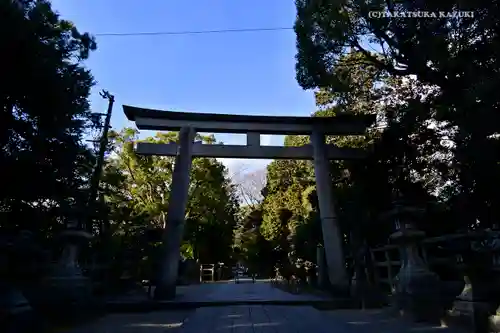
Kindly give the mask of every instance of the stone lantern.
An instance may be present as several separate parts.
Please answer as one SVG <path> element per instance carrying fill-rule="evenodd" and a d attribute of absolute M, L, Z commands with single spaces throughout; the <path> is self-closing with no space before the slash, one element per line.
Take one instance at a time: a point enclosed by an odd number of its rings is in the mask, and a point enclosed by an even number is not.
<path fill-rule="evenodd" d="M 89 279 L 82 274 L 82 271 L 78 263 L 78 259 L 80 247 L 87 244 L 93 236 L 86 231 L 79 228 L 77 222 L 70 222 L 65 230 L 60 233 L 58 238 L 63 245 L 63 252 L 58 262 L 54 265 L 52 274 L 48 280 L 50 289 L 56 292 L 56 298 L 66 303 L 67 300 L 71 303 L 81 300 L 91 294 L 91 288 Z"/>
<path fill-rule="evenodd" d="M 395 278 L 393 289 L 393 295 L 395 299 L 395 305 L 401 314 L 408 315 L 418 321 L 439 321 L 442 315 L 439 278 L 436 273 L 431 272 L 424 261 L 420 256 L 418 250 L 418 244 L 425 236 L 424 232 L 417 229 L 412 221 L 416 217 L 423 212 L 421 209 L 405 205 L 399 200 L 395 202 L 395 208 L 388 213 L 395 222 L 395 232 L 389 236 L 392 243 L 399 244 L 401 266 L 399 272 Z"/>

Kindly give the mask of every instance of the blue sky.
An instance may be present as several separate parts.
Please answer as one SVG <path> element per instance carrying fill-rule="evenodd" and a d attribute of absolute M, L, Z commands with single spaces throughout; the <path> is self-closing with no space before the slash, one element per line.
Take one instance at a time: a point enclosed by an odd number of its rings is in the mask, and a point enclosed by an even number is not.
<path fill-rule="evenodd" d="M 121 105 L 125 104 L 170 110 L 255 115 L 309 115 L 315 110 L 313 92 L 300 89 L 295 79 L 295 35 L 292 29 L 282 31 L 160 36 L 97 37 L 98 48 L 86 63 L 98 83 L 94 89 L 91 100 L 93 112 L 105 112 L 107 102 L 97 94 L 103 88 L 115 95 L 116 102 L 111 124 L 115 130 L 132 124 L 124 117 Z M 63 18 L 73 21 L 80 31 L 92 34 L 167 31 L 183 31 L 258 28 L 292 27 L 295 19 L 294 0 L 194 0 L 190 1 L 172 0 L 152 0 L 147 2 L 124 0 L 52 0 L 53 6 Z M 249 171 L 264 167 L 268 161 L 226 160 L 225 164 L 233 171 L 242 169 Z M 244 144 L 245 138 L 241 135 L 217 135 L 218 139 L 227 144 Z M 261 139 L 264 145 L 282 145 L 283 138 L 278 136 L 267 136 Z"/>

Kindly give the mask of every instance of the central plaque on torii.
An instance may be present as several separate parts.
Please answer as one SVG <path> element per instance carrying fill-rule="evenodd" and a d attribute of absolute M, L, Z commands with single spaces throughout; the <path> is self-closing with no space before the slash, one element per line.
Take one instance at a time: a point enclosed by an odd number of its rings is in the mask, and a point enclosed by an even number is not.
<path fill-rule="evenodd" d="M 366 154 L 365 150 L 354 148 L 343 148 L 325 144 L 325 135 L 364 135 L 368 127 L 375 122 L 375 115 L 363 115 L 341 114 L 334 117 L 302 117 L 256 116 L 162 111 L 123 105 L 124 113 L 129 120 L 135 122 L 138 130 L 179 131 L 179 143 L 162 144 L 137 142 L 136 153 L 146 155 L 176 156 L 170 199 L 176 198 L 175 205 L 169 205 L 167 217 L 167 226 L 164 237 L 164 259 L 163 266 L 155 293 L 155 298 L 160 299 L 175 297 L 175 288 L 188 192 L 190 171 L 192 158 L 197 157 L 264 159 L 305 159 L 314 161 L 317 191 L 329 280 L 332 286 L 342 290 L 349 287 L 342 250 L 342 236 L 340 232 L 334 207 L 333 190 L 329 169 L 329 160 L 342 160 L 363 158 Z M 247 145 L 202 144 L 194 141 L 196 132 L 247 134 Z M 281 135 L 309 135 L 312 144 L 298 147 L 260 146 L 260 134 Z"/>

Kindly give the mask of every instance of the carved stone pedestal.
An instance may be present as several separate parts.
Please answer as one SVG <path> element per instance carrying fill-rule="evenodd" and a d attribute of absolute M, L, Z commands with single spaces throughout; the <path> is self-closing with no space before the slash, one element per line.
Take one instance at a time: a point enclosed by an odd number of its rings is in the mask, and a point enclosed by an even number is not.
<path fill-rule="evenodd" d="M 35 325 L 39 326 L 35 321 L 35 315 L 33 310 L 28 301 L 18 289 L 12 288 L 5 285 L 0 288 L 0 308 L 5 312 L 5 316 L 0 323 L 0 331 L 8 333 L 30 333 L 34 331 Z M 40 327 L 35 328 L 40 331 Z"/>
<path fill-rule="evenodd" d="M 56 266 L 51 277 L 47 279 L 51 291 L 56 293 L 56 298 L 60 301 L 73 303 L 90 295 L 91 293 L 91 285 L 89 279 L 82 275 L 80 268 L 60 267 Z"/>
<path fill-rule="evenodd" d="M 457 323 L 475 330 L 480 330 L 481 331 L 488 328 L 489 323 L 496 326 L 495 324 L 494 317 L 490 318 L 490 315 L 493 311 L 491 303 L 487 301 L 487 286 L 489 285 L 485 280 L 481 285 L 481 282 L 476 283 L 471 281 L 467 274 L 464 278 L 465 284 L 464 288 L 460 295 L 457 296 L 452 308 L 447 314 L 447 320 L 451 323 Z"/>
<path fill-rule="evenodd" d="M 45 322 L 42 317 L 38 316 L 36 308 L 33 301 L 35 297 L 30 294 L 30 288 L 35 289 L 38 287 L 38 277 L 44 273 L 39 267 L 43 267 L 43 254 L 30 231 L 23 230 L 15 237 L 7 240 L 3 239 L 0 242 L 0 332 L 11 333 L 18 333 L 45 332 Z"/>
<path fill-rule="evenodd" d="M 83 245 L 91 239 L 92 235 L 83 230 L 76 229 L 75 226 L 69 226 L 69 228 L 61 233 L 60 238 L 65 246 L 61 257 L 58 263 L 54 265 L 51 275 L 45 280 L 47 292 L 51 294 L 51 300 L 54 310 L 72 313 L 81 309 L 83 305 L 90 302 L 92 294 L 92 290 L 90 281 L 87 277 L 83 275 L 78 263 L 79 246 Z"/>
<path fill-rule="evenodd" d="M 405 224 L 402 228 L 391 235 L 391 239 L 395 242 L 400 244 L 401 248 L 401 259 L 402 265 L 395 281 L 393 300 L 396 308 L 401 314 L 408 316 L 417 321 L 422 321 L 439 322 L 443 313 L 441 301 L 440 284 L 439 276 L 428 269 L 426 265 L 418 254 L 417 241 L 424 237 L 424 233 L 416 229 L 410 224 Z"/>

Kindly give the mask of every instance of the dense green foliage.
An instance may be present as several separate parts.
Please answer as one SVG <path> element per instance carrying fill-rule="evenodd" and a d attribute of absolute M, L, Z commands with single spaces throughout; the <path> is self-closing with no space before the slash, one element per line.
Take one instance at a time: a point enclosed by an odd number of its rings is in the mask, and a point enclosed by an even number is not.
<path fill-rule="evenodd" d="M 107 254 L 114 258 L 120 258 L 124 253 L 129 253 L 127 267 L 142 268 L 137 262 L 144 262 L 146 267 L 152 263 L 152 258 L 156 258 L 154 249 L 160 244 L 162 231 L 167 222 L 167 208 L 171 201 L 169 197 L 172 178 L 174 157 L 140 156 L 134 152 L 134 143 L 138 141 L 138 131 L 128 128 L 119 133 L 115 132 L 110 133 L 110 146 L 111 150 L 105 170 L 103 180 L 104 201 L 109 212 L 106 234 L 110 236 L 115 247 L 113 252 Z M 227 262 L 232 261 L 233 230 L 236 224 L 238 205 L 234 187 L 229 181 L 226 168 L 219 162 L 212 158 L 194 159 L 192 166 L 184 241 L 181 251 L 184 259 L 197 259 L 204 263 Z M 144 141 L 162 143 L 174 142 L 178 140 L 178 133 L 168 132 L 144 139 Z M 197 135 L 196 139 L 208 144 L 215 143 L 213 136 L 204 136 Z M 113 261 L 123 264 L 121 260 Z"/>
<path fill-rule="evenodd" d="M 88 98 L 94 82 L 89 70 L 82 63 L 97 46 L 92 37 L 78 32 L 71 22 L 61 20 L 46 0 L 32 1 L 3 1 L 0 6 L 1 17 L 0 32 L 3 42 L 0 99 L 2 110 L 0 121 L 0 164 L 8 176 L 0 187 L 1 245 L 10 244 L 11 235 L 19 234 L 19 230 L 29 230 L 42 241 L 49 260 L 58 259 L 60 249 L 53 237 L 70 221 L 85 222 L 90 219 L 96 224 L 94 241 L 81 257 L 87 263 L 96 261 L 112 268 L 112 276 L 117 277 L 126 272 L 134 277 L 150 278 L 154 276 L 153 268 L 166 219 L 174 160 L 166 157 L 142 157 L 135 154 L 133 147 L 138 138 L 136 130 L 128 129 L 111 133 L 99 190 L 100 204 L 89 208 L 89 179 L 95 165 L 96 153 L 84 141 L 101 125 L 98 117 L 91 113 Z M 213 158 L 193 160 L 184 241 L 182 247 L 182 256 L 207 263 L 232 261 L 233 231 L 236 224 L 238 205 L 235 189 L 228 177 L 226 168 Z M 144 140 L 156 142 L 177 141 L 177 133 L 168 132 Z M 216 142 L 213 136 L 198 137 L 207 144 Z M 20 243 L 32 242 L 27 233 Z M 9 254 L 11 263 L 19 262 L 14 255 Z M 1 270 L 0 278 L 13 273 Z M 25 257 L 19 264 L 27 265 Z"/>
<path fill-rule="evenodd" d="M 6 176 L 0 188 L 1 227 L 9 229 L 26 229 L 38 232 L 48 233 L 69 218 L 76 218 L 85 201 L 85 180 L 91 169 L 93 155 L 83 142 L 83 135 L 92 125 L 88 97 L 94 81 L 89 71 L 81 64 L 96 47 L 94 40 L 87 34 L 80 34 L 70 22 L 62 20 L 52 11 L 49 1 L 20 1 L 15 5 L 9 1 L 2 1 L 0 5 L 1 20 L 0 33 L 4 46 L 1 53 L 0 104 L 2 111 L 0 117 L 0 164 Z"/>
<path fill-rule="evenodd" d="M 385 179 L 394 178 L 393 185 L 413 201 L 428 202 L 430 194 L 456 214 L 449 218 L 455 226 L 470 227 L 478 222 L 481 226 L 488 226 L 498 219 L 498 197 L 495 192 L 500 180 L 498 157 L 499 147 L 499 114 L 497 108 L 498 99 L 493 92 L 498 84 L 498 18 L 498 3 L 492 2 L 449 1 L 439 2 L 425 1 L 415 2 L 403 1 L 393 6 L 383 1 L 375 2 L 353 1 L 320 2 L 303 0 L 297 2 L 298 18 L 295 27 L 298 45 L 297 66 L 297 79 L 304 88 L 327 87 L 336 91 L 345 89 L 344 83 L 335 72 L 347 51 L 354 50 L 364 55 L 364 62 L 372 67 L 381 75 L 387 75 L 390 82 L 382 108 L 388 127 L 371 158 L 375 163 L 385 162 Z M 410 11 L 447 12 L 473 10 L 473 18 L 446 17 L 424 20 L 417 18 L 370 18 L 369 11 Z M 389 158 L 400 168 L 389 167 Z M 368 51 L 367 41 L 372 47 L 379 52 Z"/>
<path fill-rule="evenodd" d="M 352 252 L 364 241 L 372 246 L 387 242 L 387 237 L 394 228 L 392 219 L 386 214 L 393 207 L 396 196 L 408 205 L 424 209 L 424 214 L 416 218 L 416 223 L 430 235 L 439 235 L 465 229 L 488 228 L 499 221 L 499 196 L 495 194 L 500 183 L 499 156 L 500 122 L 498 108 L 498 95 L 493 92 L 498 85 L 499 69 L 498 3 L 490 2 L 420 1 L 400 1 L 396 2 L 347 0 L 343 1 L 296 0 L 297 18 L 295 26 L 297 37 L 297 79 L 302 88 L 315 90 L 318 110 L 313 116 L 331 116 L 342 112 L 377 114 L 377 124 L 363 137 L 334 137 L 327 140 L 339 146 L 367 148 L 371 154 L 362 161 L 333 161 L 331 171 L 336 199 L 336 207 L 347 253 Z M 321 232 L 318 228 L 317 209 L 313 208 L 315 199 L 314 169 L 311 163 L 300 161 L 274 161 L 269 165 L 264 199 L 259 211 L 262 216 L 259 232 L 275 249 L 281 249 L 290 255 L 289 259 L 315 260 L 312 255 L 317 244 L 322 243 Z M 370 17 L 369 11 L 399 11 L 455 12 L 460 10 L 474 12 L 473 18 L 439 17 L 433 19 L 386 17 Z M 308 143 L 308 137 L 286 137 L 285 145 L 302 145 Z"/>

